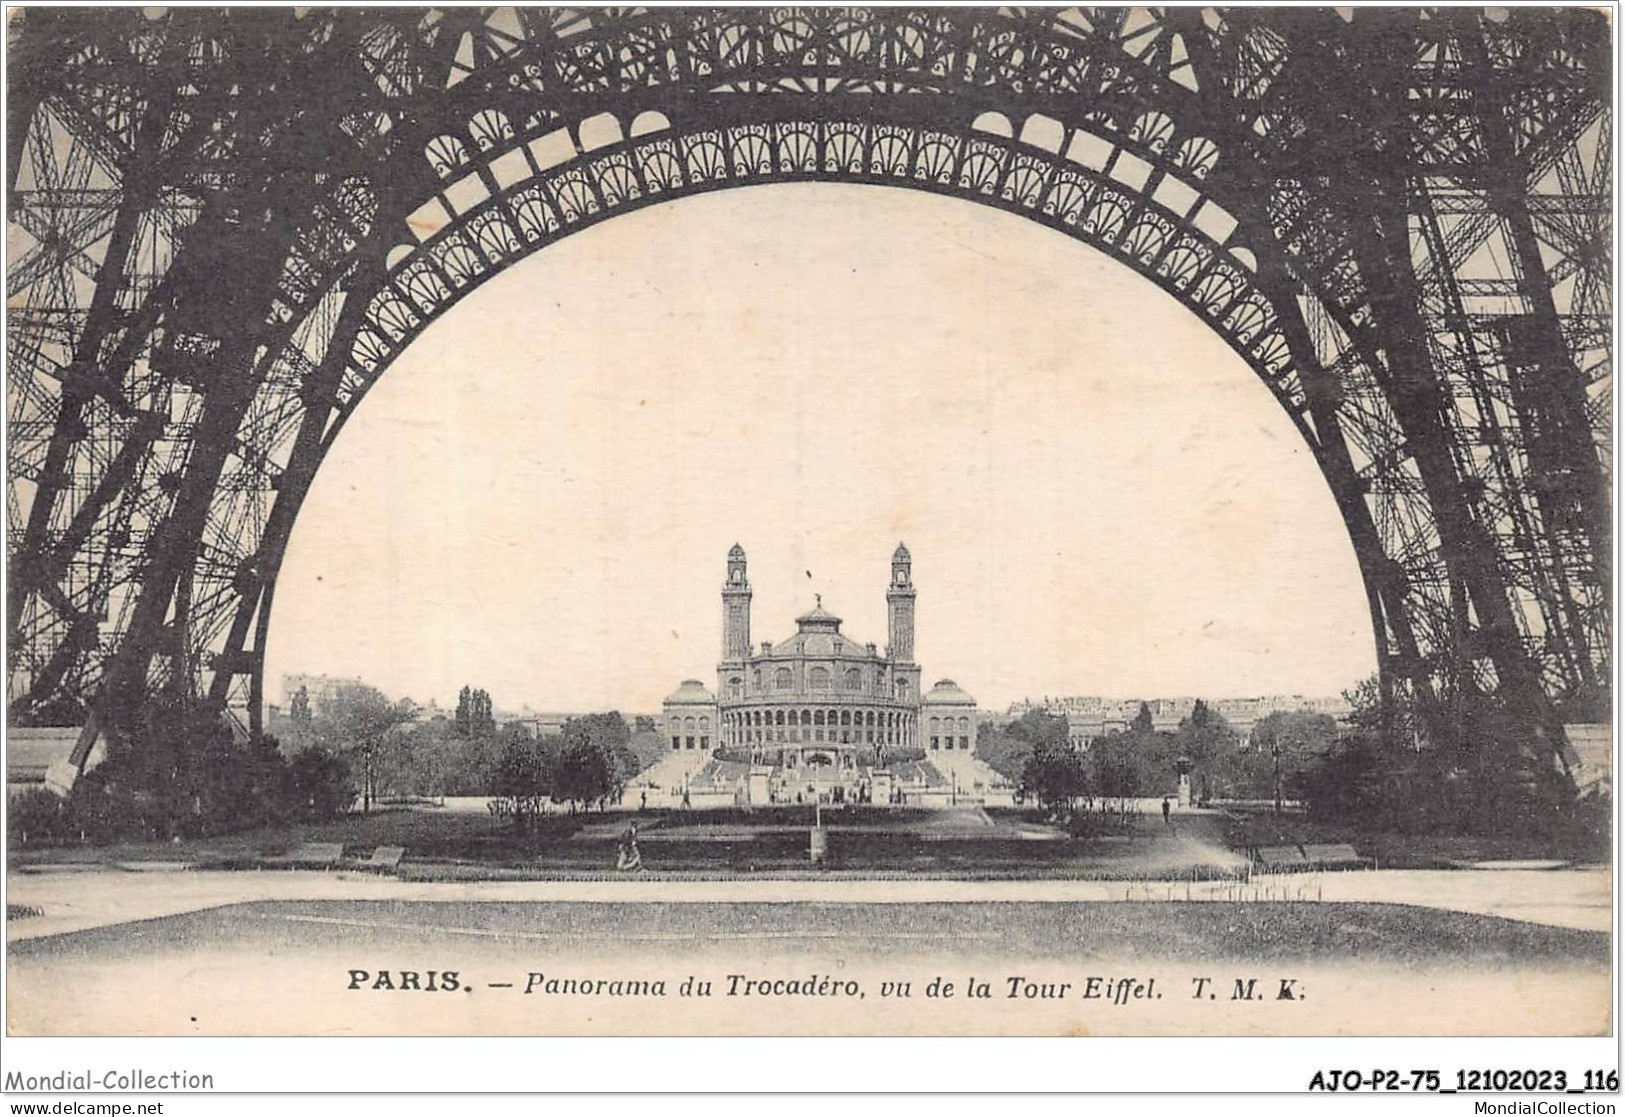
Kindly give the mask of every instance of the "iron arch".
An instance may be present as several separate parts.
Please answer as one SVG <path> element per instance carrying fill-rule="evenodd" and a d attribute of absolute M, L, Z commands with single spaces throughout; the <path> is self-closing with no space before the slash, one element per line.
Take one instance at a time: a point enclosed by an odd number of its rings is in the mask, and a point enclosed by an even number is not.
<path fill-rule="evenodd" d="M 392 246 L 338 382 L 333 417 L 311 450 L 310 477 L 370 388 L 422 331 L 488 280 L 553 243 L 624 213 L 698 194 L 784 182 L 827 182 L 889 186 L 933 192 L 1018 214 L 1105 253 L 1159 286 L 1213 328 L 1252 370 L 1286 411 L 1324 470 L 1350 491 L 1357 483 L 1341 458 L 1325 453 L 1281 324 L 1255 278 L 1256 266 L 1233 238 L 1238 222 L 1201 193 L 1199 176 L 1184 180 L 1132 170 L 1113 177 L 1123 153 L 1099 135 L 1057 125 L 1054 144 L 1023 144 L 981 112 L 951 131 L 937 112 L 813 119 L 773 105 L 774 111 L 684 129 L 665 121 L 637 136 L 600 116 L 595 122 L 618 138 L 597 146 L 582 139 L 582 123 L 568 124 L 536 139 L 491 146 L 483 161 L 460 163 L 435 192 L 417 203 L 403 226 L 416 243 Z M 260 543 L 266 559 L 264 599 L 243 603 L 259 616 L 252 647 L 263 648 L 276 572 L 305 490 L 302 486 L 278 491 L 287 509 Z M 1357 546 L 1370 586 L 1384 569 L 1379 552 Z M 1353 537 L 1368 543 L 1375 533 L 1368 518 L 1351 527 Z M 1017 127 L 1025 134 L 1049 120 L 1035 114 Z M 229 673 L 215 675 L 216 694 L 228 693 Z M 550 160 L 526 153 L 552 147 Z"/>
<path fill-rule="evenodd" d="M 424 324 L 511 260 L 615 213 L 701 190 L 777 181 L 854 181 L 926 188 L 1020 213 L 1109 252 L 1205 317 L 1264 379 L 1312 447 L 1355 541 L 1386 682 L 1426 696 L 1467 688 L 1500 693 L 1535 734 L 1557 742 L 1563 705 L 1594 709 L 1608 665 L 1606 485 L 1600 460 L 1610 371 L 1597 324 L 1607 273 L 1583 206 L 1606 192 L 1608 29 L 1594 14 L 1070 10 L 504 9 L 39 14 L 23 21 L 7 168 L 17 189 L 12 223 L 34 242 L 13 264 L 12 526 L 11 711 L 20 717 L 173 678 L 207 676 L 214 701 L 260 708 L 259 661 L 282 544 L 323 451 L 368 386 Z M 1472 269 L 1488 241 L 1518 257 L 1514 274 L 1487 281 Z"/>

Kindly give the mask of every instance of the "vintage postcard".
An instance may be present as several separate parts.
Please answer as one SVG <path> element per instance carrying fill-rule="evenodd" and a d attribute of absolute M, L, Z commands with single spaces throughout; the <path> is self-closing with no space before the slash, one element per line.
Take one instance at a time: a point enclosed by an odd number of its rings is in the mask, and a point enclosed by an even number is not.
<path fill-rule="evenodd" d="M 17 7 L 7 13 L 6 1031 L 13 1036 L 1598 1036 L 1613 1033 L 1612 33 L 1607 12 L 1575 8 Z M 1617 1090 L 1605 1071 L 1558 1064 L 1424 1074 L 1405 1090 Z"/>

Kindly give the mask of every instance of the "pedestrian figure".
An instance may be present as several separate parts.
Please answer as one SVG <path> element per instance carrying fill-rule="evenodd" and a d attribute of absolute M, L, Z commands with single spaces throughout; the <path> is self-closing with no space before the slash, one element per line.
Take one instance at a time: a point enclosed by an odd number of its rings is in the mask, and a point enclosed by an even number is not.
<path fill-rule="evenodd" d="M 641 859 L 636 840 L 636 827 L 633 823 L 622 833 L 618 847 L 617 864 L 617 869 L 621 871 L 643 871 Z"/>
<path fill-rule="evenodd" d="M 1172 828 L 1170 799 L 1165 795 L 1161 802 L 1162 815 L 1165 823 L 1165 827 Z"/>
<path fill-rule="evenodd" d="M 640 812 L 647 810 L 647 790 L 640 792 Z"/>
<path fill-rule="evenodd" d="M 682 794 L 681 806 L 683 810 L 688 810 L 692 807 L 688 788 L 685 785 Z"/>

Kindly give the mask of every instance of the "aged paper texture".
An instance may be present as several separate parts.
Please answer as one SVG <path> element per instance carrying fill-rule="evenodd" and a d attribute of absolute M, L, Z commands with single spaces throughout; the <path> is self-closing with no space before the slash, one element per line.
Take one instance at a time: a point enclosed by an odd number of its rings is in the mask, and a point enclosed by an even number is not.
<path fill-rule="evenodd" d="M 11 11 L 8 79 L 8 634 L 7 1031 L 14 1036 L 533 1035 L 1599 1036 L 1613 1029 L 1609 440 L 1611 48 L 1605 17 L 1577 9 L 978 9 L 20 9 Z"/>

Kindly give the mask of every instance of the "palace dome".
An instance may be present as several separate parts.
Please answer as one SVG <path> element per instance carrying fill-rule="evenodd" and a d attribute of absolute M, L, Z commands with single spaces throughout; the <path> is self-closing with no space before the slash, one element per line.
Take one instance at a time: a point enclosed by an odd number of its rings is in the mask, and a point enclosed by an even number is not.
<path fill-rule="evenodd" d="M 938 681 L 922 699 L 922 705 L 975 705 L 975 699 L 962 689 L 951 679 L 943 679 Z"/>
<path fill-rule="evenodd" d="M 777 657 L 833 658 L 837 659 L 870 661 L 880 659 L 879 654 L 868 645 L 847 638 L 833 632 L 805 629 L 772 646 L 769 655 Z"/>
<path fill-rule="evenodd" d="M 796 618 L 797 626 L 804 631 L 810 629 L 817 630 L 838 631 L 843 619 L 827 611 L 819 601 L 812 610 Z"/>
<path fill-rule="evenodd" d="M 845 636 L 840 632 L 841 618 L 825 609 L 820 600 L 812 610 L 796 618 L 798 629 L 796 633 L 772 646 L 769 654 L 776 657 L 828 658 L 872 661 L 879 658 L 877 653 L 868 645 Z"/>
<path fill-rule="evenodd" d="M 715 704 L 715 697 L 699 679 L 687 679 L 682 682 L 678 689 L 665 699 L 665 705 L 700 705 L 709 706 Z"/>

